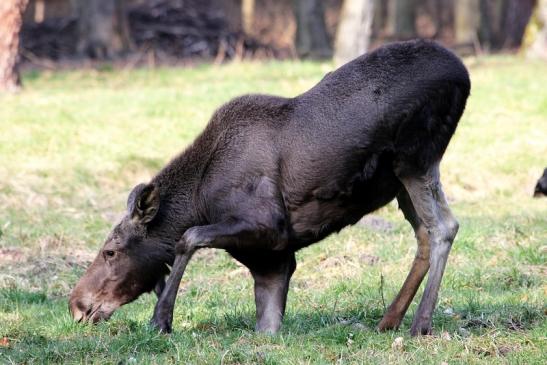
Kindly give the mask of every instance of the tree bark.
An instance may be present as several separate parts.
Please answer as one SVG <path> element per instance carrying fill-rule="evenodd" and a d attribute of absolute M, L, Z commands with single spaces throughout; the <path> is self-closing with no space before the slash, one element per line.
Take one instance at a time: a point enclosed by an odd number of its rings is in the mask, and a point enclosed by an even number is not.
<path fill-rule="evenodd" d="M 459 45 L 473 45 L 478 37 L 479 19 L 479 0 L 459 0 L 455 2 L 455 27 L 456 43 Z"/>
<path fill-rule="evenodd" d="M 531 16 L 536 0 L 480 0 L 480 17 L 479 38 L 483 47 L 489 50 L 498 50 L 504 48 L 517 49 L 520 45 L 527 25 Z"/>
<path fill-rule="evenodd" d="M 532 14 L 536 0 L 509 0 L 504 26 L 506 38 L 503 46 L 505 48 L 515 49 L 519 47 L 523 38 L 524 32 Z"/>
<path fill-rule="evenodd" d="M 324 16 L 324 10 L 322 0 L 293 0 L 293 4 L 295 12 L 297 26 L 295 44 L 298 56 L 302 58 L 321 59 L 332 58 L 332 49 L 326 27 Z"/>
<path fill-rule="evenodd" d="M 242 0 L 241 8 L 242 14 L 242 20 L 243 30 L 245 34 L 252 34 L 253 32 L 254 13 L 255 9 L 255 0 Z"/>
<path fill-rule="evenodd" d="M 526 53 L 527 57 L 534 58 L 539 58 L 547 61 L 547 0 L 539 0 L 535 10 L 534 22 L 528 26 L 531 27 L 535 27 L 539 28 L 535 30 L 535 34 L 530 36 L 532 42 Z M 531 33 L 533 31 L 528 29 L 527 33 Z"/>
<path fill-rule="evenodd" d="M 335 44 L 335 50 L 334 59 L 337 66 L 341 65 L 359 56 L 367 51 L 369 46 L 372 26 L 372 22 L 374 14 L 374 0 L 344 0 L 341 13 L 340 20 L 336 35 Z"/>
<path fill-rule="evenodd" d="M 129 51 L 132 47 L 129 31 L 125 0 L 77 0 L 78 24 L 79 39 L 78 44 L 78 52 L 83 56 L 99 59 L 104 59 L 113 58 Z"/>
<path fill-rule="evenodd" d="M 416 16 L 415 12 L 416 6 L 416 0 L 389 0 L 388 5 L 387 34 L 391 37 L 398 39 L 409 39 L 416 36 L 415 20 Z"/>
<path fill-rule="evenodd" d="M 19 34 L 22 23 L 22 15 L 28 3 L 28 0 L 1 0 L 0 5 L 0 91 L 4 91 L 13 92 L 19 90 L 21 83 L 19 73 L 17 68 L 19 41 Z"/>

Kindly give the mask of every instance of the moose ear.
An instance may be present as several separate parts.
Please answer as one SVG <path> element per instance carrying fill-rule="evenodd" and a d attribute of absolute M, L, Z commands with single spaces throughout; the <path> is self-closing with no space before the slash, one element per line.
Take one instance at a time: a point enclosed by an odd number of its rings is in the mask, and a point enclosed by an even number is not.
<path fill-rule="evenodd" d="M 152 184 L 139 184 L 133 189 L 129 195 L 127 203 L 128 212 L 132 220 L 142 224 L 146 224 L 153 220 L 159 209 L 160 200 L 159 191 L 156 185 Z"/>

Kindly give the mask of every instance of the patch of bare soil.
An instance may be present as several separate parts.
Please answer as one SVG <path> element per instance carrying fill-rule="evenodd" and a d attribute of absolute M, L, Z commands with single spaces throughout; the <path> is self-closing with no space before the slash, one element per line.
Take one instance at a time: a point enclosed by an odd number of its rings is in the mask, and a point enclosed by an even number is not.
<path fill-rule="evenodd" d="M 0 251 L 0 288 L 18 288 L 28 290 L 45 292 L 49 295 L 58 296 L 66 296 L 70 291 L 72 286 L 77 278 L 77 274 L 83 272 L 93 259 L 95 254 L 89 251 L 80 249 L 70 249 L 69 252 L 56 250 L 42 250 L 37 252 L 33 250 L 20 248 L 2 248 Z"/>
<path fill-rule="evenodd" d="M 1 248 L 0 251 L 0 266 L 4 267 L 3 266 L 14 263 L 24 261 L 25 257 L 24 253 L 23 253 L 22 249 L 18 248 Z"/>
<path fill-rule="evenodd" d="M 383 218 L 379 216 L 375 215 L 365 215 L 358 223 L 358 225 L 372 230 L 377 232 L 384 233 L 390 232 L 394 230 L 394 224 Z"/>

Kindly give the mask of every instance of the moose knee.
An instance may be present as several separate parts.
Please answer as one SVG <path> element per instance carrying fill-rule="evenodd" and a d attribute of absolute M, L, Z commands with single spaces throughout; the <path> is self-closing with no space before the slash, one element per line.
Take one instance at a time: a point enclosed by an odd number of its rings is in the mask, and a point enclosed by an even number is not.
<path fill-rule="evenodd" d="M 192 250 L 196 248 L 197 244 L 201 242 L 200 232 L 199 231 L 199 227 L 192 227 L 188 229 L 183 235 L 182 239 L 178 241 L 175 247 L 176 254 L 183 254 Z"/>
<path fill-rule="evenodd" d="M 433 229 L 429 230 L 430 239 L 431 243 L 431 250 L 434 257 L 438 254 L 447 255 L 451 248 L 453 242 L 458 230 L 459 226 L 458 222 L 454 219 L 450 219 L 450 220 L 441 224 Z"/>
<path fill-rule="evenodd" d="M 443 241 L 448 241 L 451 245 L 454 240 L 456 236 L 459 229 L 459 224 L 457 220 L 452 217 L 444 223 L 443 235 L 442 237 Z"/>

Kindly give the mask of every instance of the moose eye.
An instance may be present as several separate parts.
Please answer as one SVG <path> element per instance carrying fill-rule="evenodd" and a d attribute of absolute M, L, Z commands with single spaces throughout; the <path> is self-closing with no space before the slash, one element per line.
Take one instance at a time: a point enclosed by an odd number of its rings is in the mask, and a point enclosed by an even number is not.
<path fill-rule="evenodd" d="M 105 250 L 104 253 L 105 258 L 111 258 L 115 256 L 115 251 L 109 250 Z"/>

